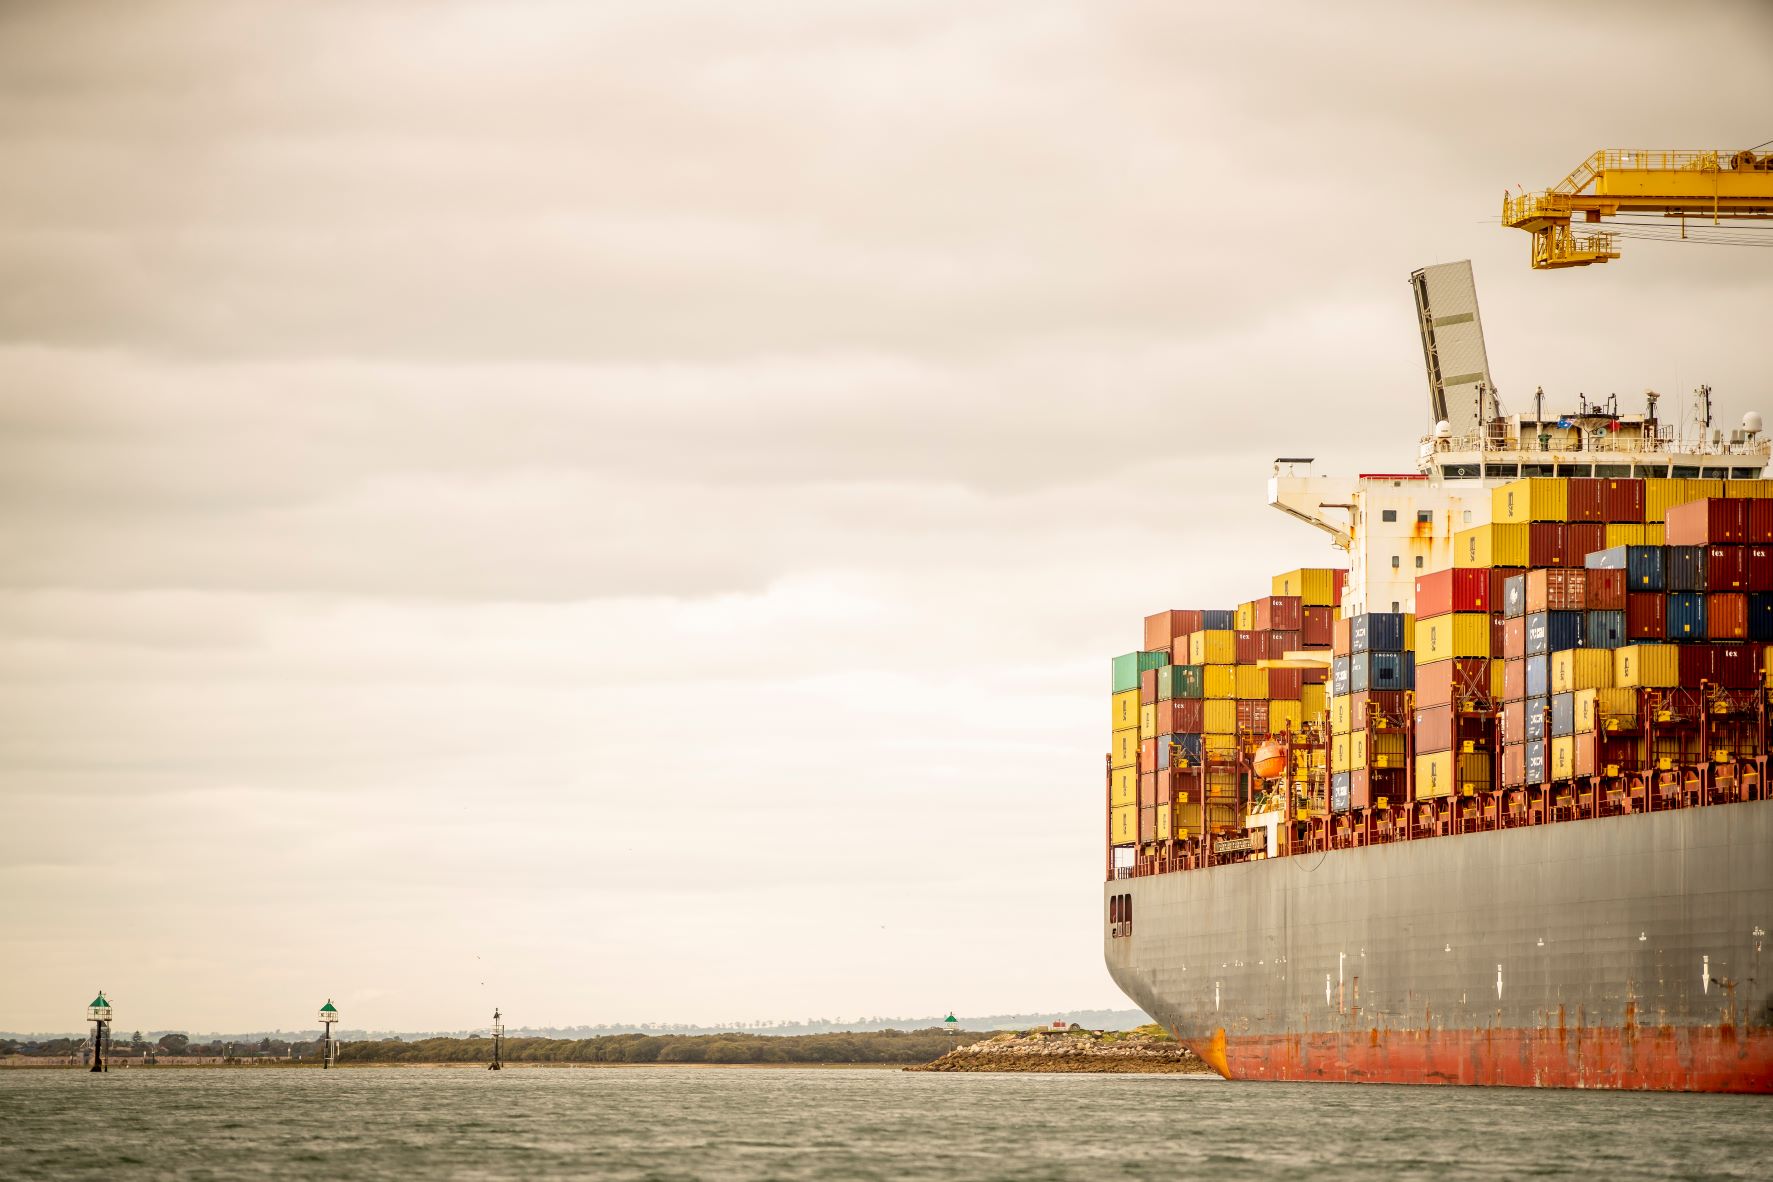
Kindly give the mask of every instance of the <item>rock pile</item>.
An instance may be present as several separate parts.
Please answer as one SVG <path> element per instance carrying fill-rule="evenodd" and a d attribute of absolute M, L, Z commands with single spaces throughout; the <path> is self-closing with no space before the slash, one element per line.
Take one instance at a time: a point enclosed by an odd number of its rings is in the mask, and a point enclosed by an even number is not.
<path fill-rule="evenodd" d="M 1088 1031 L 1075 1026 L 1068 1030 L 1035 1030 L 1024 1033 L 1002 1032 L 987 1040 L 959 1047 L 928 1064 L 905 1068 L 909 1071 L 955 1072 L 1146 1073 L 1213 1073 L 1210 1067 L 1155 1025 L 1132 1031 Z"/>

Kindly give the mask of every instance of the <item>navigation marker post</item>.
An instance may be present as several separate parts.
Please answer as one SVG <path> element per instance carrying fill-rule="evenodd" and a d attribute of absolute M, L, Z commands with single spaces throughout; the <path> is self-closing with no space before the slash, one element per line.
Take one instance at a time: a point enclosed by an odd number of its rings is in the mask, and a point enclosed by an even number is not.
<path fill-rule="evenodd" d="M 492 1071 L 502 1070 L 502 1041 L 504 1036 L 505 1028 L 500 1011 L 495 1007 L 492 1028 L 493 1048 L 492 1059 L 488 1069 Z"/>
<path fill-rule="evenodd" d="M 338 1020 L 338 1012 L 329 997 L 318 1013 L 323 1029 L 321 1047 L 322 1069 L 328 1069 L 336 1059 L 336 1043 L 332 1034 L 332 1027 Z"/>
<path fill-rule="evenodd" d="M 101 989 L 88 1008 L 87 1020 L 94 1024 L 93 1042 L 92 1073 L 109 1071 L 105 1056 L 109 1043 L 109 1030 L 112 1017 L 112 1007 Z"/>

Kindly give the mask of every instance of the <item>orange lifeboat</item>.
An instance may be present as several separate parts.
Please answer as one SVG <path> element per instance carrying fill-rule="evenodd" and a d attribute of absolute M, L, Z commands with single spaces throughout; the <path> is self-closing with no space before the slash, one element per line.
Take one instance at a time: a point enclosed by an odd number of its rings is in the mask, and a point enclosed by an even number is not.
<path fill-rule="evenodd" d="M 1261 778 L 1270 779 L 1282 776 L 1286 772 L 1287 761 L 1285 752 L 1281 744 L 1274 742 L 1266 742 L 1259 746 L 1255 753 L 1252 766 L 1254 773 Z"/>

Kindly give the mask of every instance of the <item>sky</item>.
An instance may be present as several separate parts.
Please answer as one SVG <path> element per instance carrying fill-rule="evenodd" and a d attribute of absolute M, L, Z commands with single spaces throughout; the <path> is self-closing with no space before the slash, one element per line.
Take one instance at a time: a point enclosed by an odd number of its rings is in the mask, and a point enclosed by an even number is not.
<path fill-rule="evenodd" d="M 1713 387 L 1722 422 L 1773 404 L 1764 346 L 1773 256 L 1753 249 L 1630 241 L 1606 267 L 1532 273 L 1526 236 L 1496 224 L 1503 190 L 1546 188 L 1598 147 L 1744 147 L 1773 138 L 1773 8 L 1757 3 L 1223 5 L 1125 2 L 352 3 L 16 3 L 0 7 L 0 905 L 0 1030 L 74 1030 L 103 986 L 124 1029 L 301 1029 L 329 996 L 352 1028 L 461 1029 L 501 1007 L 520 1026 L 1124 1007 L 1100 955 L 1109 656 L 1138 646 L 1144 613 L 1252 599 L 1275 571 L 1340 562 L 1326 540 L 1263 505 L 1272 458 L 1313 454 L 1321 472 L 1410 470 L 1428 412 L 1408 272 L 1469 257 L 1503 403 L 1603 395 Z"/>

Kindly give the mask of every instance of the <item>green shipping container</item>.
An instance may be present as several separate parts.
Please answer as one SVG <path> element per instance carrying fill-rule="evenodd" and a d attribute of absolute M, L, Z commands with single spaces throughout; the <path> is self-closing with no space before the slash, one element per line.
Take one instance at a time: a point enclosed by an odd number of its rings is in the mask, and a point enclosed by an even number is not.
<path fill-rule="evenodd" d="M 1139 689 L 1140 673 L 1139 660 L 1142 654 L 1136 652 L 1121 655 L 1112 659 L 1112 693 L 1119 693 Z"/>
<path fill-rule="evenodd" d="M 1203 697 L 1203 671 L 1200 665 L 1169 665 L 1158 669 L 1159 700 L 1184 699 L 1197 699 Z"/>
<path fill-rule="evenodd" d="M 1112 694 L 1140 688 L 1140 673 L 1149 670 L 1157 670 L 1169 665 L 1171 655 L 1165 649 L 1124 654 L 1113 658 L 1111 668 Z"/>

